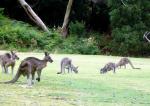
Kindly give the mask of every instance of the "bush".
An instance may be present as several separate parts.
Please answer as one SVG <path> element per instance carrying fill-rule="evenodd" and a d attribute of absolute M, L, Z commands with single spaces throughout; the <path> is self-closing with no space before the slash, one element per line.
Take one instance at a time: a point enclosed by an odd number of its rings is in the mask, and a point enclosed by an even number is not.
<path fill-rule="evenodd" d="M 81 35 L 85 34 L 85 29 L 82 23 L 77 22 L 74 24 L 72 23 L 70 27 L 72 35 L 69 38 L 65 39 L 61 38 L 61 37 L 59 34 L 59 33 L 54 32 L 50 35 L 44 32 L 40 31 L 35 28 L 32 27 L 28 24 L 22 23 L 24 22 L 20 22 L 13 20 L 13 21 L 2 16 L 0 22 L 0 24 L 3 24 L 0 27 L 0 39 L 1 49 L 17 49 L 22 51 L 39 50 L 45 50 L 57 53 L 57 52 L 62 53 L 69 53 L 88 54 L 98 54 L 98 50 L 99 51 L 94 42 L 91 38 L 80 38 L 77 36 L 74 35 Z"/>
<path fill-rule="evenodd" d="M 116 55 L 125 55 L 123 56 L 136 55 L 134 54 L 138 55 L 142 49 L 142 45 L 140 39 L 139 41 L 140 37 L 140 36 L 138 32 L 133 30 L 130 26 L 125 26 L 121 28 L 117 28 L 113 30 L 113 39 L 109 45 L 110 49 L 114 52 L 111 52 Z"/>
<path fill-rule="evenodd" d="M 80 37 L 84 37 L 86 32 L 85 28 L 85 24 L 83 23 L 81 23 L 77 21 L 73 22 L 71 22 L 69 26 L 69 29 L 70 35 L 74 35 Z"/>
<path fill-rule="evenodd" d="M 1 26 L 0 27 L 0 40 L 1 38 L 0 43 L 2 45 L 8 45 L 6 46 L 2 46 L 4 47 L 8 47 L 6 48 L 2 48 L 5 49 L 14 47 L 17 48 L 27 48 L 32 50 L 33 48 L 36 49 L 41 48 L 39 49 L 44 49 L 44 36 L 48 35 L 47 34 L 32 27 L 28 24 L 22 23 L 24 22 L 20 22 L 13 20 L 13 21 L 5 17 L 1 16 L 0 17 L 1 18 L 0 23 L 3 25 Z"/>
<path fill-rule="evenodd" d="M 49 36 L 50 35 L 44 36 L 44 42 L 45 40 L 44 44 L 45 42 L 44 46 L 44 50 L 45 48 L 46 50 L 54 52 L 58 50 L 55 49 L 58 49 L 61 44 L 62 46 L 63 40 L 58 33 L 54 33 L 52 34 Z"/>
<path fill-rule="evenodd" d="M 11 20 L 1 15 L 0 16 L 0 49 L 7 49 L 25 51 L 30 51 L 37 50 L 48 51 L 56 53 L 61 53 L 82 54 L 99 54 L 114 55 L 135 56 L 140 56 L 140 55 L 144 56 L 149 55 L 150 47 L 148 42 L 144 41 L 143 37 L 143 33 L 147 27 L 143 22 L 138 23 L 133 26 L 126 25 L 122 25 L 122 26 L 117 28 L 113 28 L 112 32 L 112 36 L 106 36 L 106 34 L 102 34 L 94 32 L 89 33 L 85 33 L 85 28 L 83 23 L 76 22 L 70 24 L 70 36 L 66 39 L 61 38 L 61 37 L 58 32 L 53 31 L 51 35 L 47 33 L 41 31 L 36 28 L 32 27 L 28 24 L 21 22 L 13 20 Z"/>
<path fill-rule="evenodd" d="M 59 48 L 61 48 L 60 51 L 61 49 L 61 53 L 68 53 L 75 54 L 73 53 L 80 54 L 99 54 L 99 51 L 96 45 L 92 40 L 91 38 L 87 39 L 89 38 L 80 38 L 74 37 L 70 37 L 68 38 L 64 41 L 63 42 L 60 46 Z"/>

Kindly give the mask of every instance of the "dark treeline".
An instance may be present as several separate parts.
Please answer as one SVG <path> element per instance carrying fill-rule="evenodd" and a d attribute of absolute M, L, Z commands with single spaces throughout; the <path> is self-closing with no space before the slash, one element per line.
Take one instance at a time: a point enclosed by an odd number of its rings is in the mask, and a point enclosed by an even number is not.
<path fill-rule="evenodd" d="M 63 47 L 60 48 L 66 47 L 62 50 L 66 50 L 67 53 L 74 53 L 74 50 L 77 50 L 77 53 L 86 54 L 105 54 L 109 55 L 138 56 L 150 56 L 150 47 L 148 42 L 143 38 L 143 34 L 147 31 L 149 31 L 150 25 L 150 0 L 74 0 L 73 5 L 70 16 L 69 30 L 69 34 L 71 38 L 67 38 L 64 43 Z M 55 27 L 56 29 L 59 25 L 61 27 L 63 23 L 65 13 L 68 0 L 26 0 L 33 9 L 38 15 L 46 24 L 49 27 L 53 29 Z M 32 22 L 24 11 L 24 10 L 16 0 L 0 0 L 0 8 L 4 8 L 3 14 L 13 19 L 26 22 L 34 25 L 34 23 Z M 51 49 L 51 44 L 48 43 L 53 41 L 47 41 L 47 47 Z M 54 41 L 53 43 L 53 47 L 60 45 Z M 91 47 L 94 52 L 91 52 Z M 90 48 L 88 45 L 90 42 Z M 37 46 L 39 46 L 38 44 L 37 42 Z M 4 31 L 1 32 L 4 33 Z M 88 41 L 86 42 L 83 41 Z"/>
<path fill-rule="evenodd" d="M 70 20 L 73 21 L 77 21 L 86 23 L 86 26 L 88 30 L 92 29 L 101 32 L 107 32 L 109 28 L 109 24 L 110 25 L 108 12 L 109 10 L 106 4 L 107 3 L 101 2 L 104 0 L 99 0 L 98 4 L 94 2 L 89 0 L 75 0 L 73 4 L 72 11 L 71 10 Z M 62 25 L 66 8 L 68 1 L 69 0 L 26 0 L 34 10 L 40 17 L 49 27 L 60 26 Z M 0 6 L 5 8 L 5 14 L 12 18 L 16 18 L 15 19 L 24 21 L 32 23 L 24 12 L 24 11 L 21 7 L 17 2 L 17 0 L 1 0 L 0 3 L 1 4 Z"/>

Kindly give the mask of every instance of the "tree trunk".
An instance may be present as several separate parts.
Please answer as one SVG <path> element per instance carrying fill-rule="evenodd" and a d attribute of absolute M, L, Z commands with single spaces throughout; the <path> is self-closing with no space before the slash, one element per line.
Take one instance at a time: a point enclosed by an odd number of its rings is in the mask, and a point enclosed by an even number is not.
<path fill-rule="evenodd" d="M 45 31 L 49 33 L 50 33 L 47 27 L 46 26 L 43 22 L 38 16 L 26 2 L 25 0 L 18 0 L 18 1 L 24 9 L 27 14 L 32 21 L 33 21 L 40 27 Z"/>
<path fill-rule="evenodd" d="M 61 29 L 61 33 L 63 37 L 67 37 L 68 32 L 68 28 L 69 18 L 71 10 L 72 4 L 73 4 L 73 0 L 69 0 L 68 3 L 65 15 L 63 24 Z"/>

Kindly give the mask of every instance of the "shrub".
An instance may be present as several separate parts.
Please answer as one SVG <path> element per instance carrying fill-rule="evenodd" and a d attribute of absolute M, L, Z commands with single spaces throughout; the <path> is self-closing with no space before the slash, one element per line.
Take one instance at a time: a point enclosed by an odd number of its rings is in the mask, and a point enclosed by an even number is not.
<path fill-rule="evenodd" d="M 70 29 L 70 36 L 66 39 L 61 38 L 61 37 L 58 32 L 53 31 L 51 35 L 47 33 L 41 31 L 34 27 L 32 27 L 28 24 L 21 22 L 13 20 L 11 20 L 1 15 L 0 16 L 0 49 L 10 49 L 23 51 L 44 50 L 57 53 L 61 53 L 82 54 L 98 54 L 115 55 L 119 55 L 130 56 L 128 55 L 137 56 L 141 55 L 144 56 L 149 55 L 150 47 L 148 42 L 144 41 L 143 37 L 143 33 L 146 29 L 148 30 L 147 26 L 142 22 L 137 23 L 133 26 L 127 25 L 123 25 L 120 27 L 113 28 L 112 32 L 112 36 L 107 36 L 104 34 L 102 34 L 94 32 L 88 33 L 86 34 L 84 24 L 79 22 L 71 23 L 69 27 Z"/>
<path fill-rule="evenodd" d="M 32 27 L 28 24 L 22 23 L 24 22 L 20 22 L 13 20 L 13 21 L 4 17 L 0 17 L 2 18 L 2 22 L 0 19 L 0 24 L 1 22 L 2 26 L 0 26 L 0 44 L 4 46 L 1 46 L 0 48 L 3 49 L 17 49 L 23 51 L 36 50 L 45 50 L 53 52 L 65 53 L 69 53 L 88 54 L 98 54 L 98 49 L 94 42 L 91 38 L 80 38 L 77 36 L 70 36 L 69 38 L 65 39 L 61 38 L 61 37 L 59 34 L 59 33 L 54 32 L 50 35 L 44 32 L 40 31 L 35 28 Z M 71 27 L 71 33 L 81 35 L 85 33 L 85 30 L 83 24 L 76 22 L 74 25 L 72 22 Z"/>
<path fill-rule="evenodd" d="M 85 28 L 85 24 L 82 22 L 74 21 L 76 22 L 71 22 L 69 26 L 69 29 L 70 35 L 74 35 L 80 37 L 84 37 L 86 32 Z"/>
<path fill-rule="evenodd" d="M 138 32 L 133 30 L 130 26 L 125 26 L 121 28 L 117 28 L 113 30 L 113 39 L 109 45 L 110 49 L 114 52 L 111 52 L 116 55 L 123 55 L 128 56 L 130 53 L 130 55 L 139 54 L 141 49 L 142 49 L 141 43 L 140 39 L 139 41 L 140 36 Z"/>

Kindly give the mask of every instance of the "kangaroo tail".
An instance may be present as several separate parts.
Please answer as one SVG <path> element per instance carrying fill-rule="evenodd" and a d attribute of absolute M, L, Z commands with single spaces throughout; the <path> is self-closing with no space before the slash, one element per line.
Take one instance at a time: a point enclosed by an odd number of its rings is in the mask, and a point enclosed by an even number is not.
<path fill-rule="evenodd" d="M 129 59 L 129 63 L 133 69 L 142 69 L 140 68 L 135 68 L 130 60 Z"/>
<path fill-rule="evenodd" d="M 9 81 L 3 83 L 6 83 L 4 84 L 14 83 L 19 79 L 20 75 L 20 71 L 18 69 L 18 71 L 13 79 Z"/>
<path fill-rule="evenodd" d="M 63 70 L 62 67 L 63 69 L 63 61 L 61 61 L 60 67 L 61 69 L 60 70 L 62 71 L 58 72 L 57 73 L 57 74 L 61 74 Z"/>
<path fill-rule="evenodd" d="M 20 68 L 19 68 L 15 76 L 12 80 L 4 82 L 0 82 L 1 83 L 5 84 L 14 83 L 18 80 L 21 74 L 20 73 Z"/>

